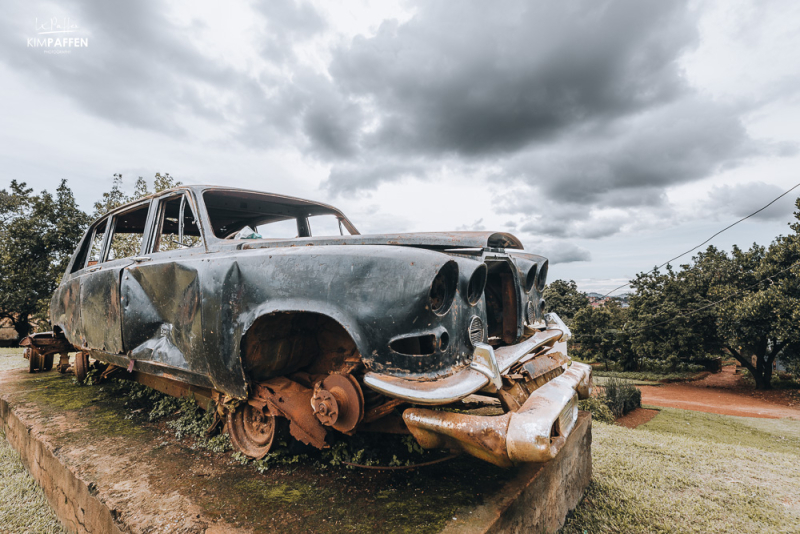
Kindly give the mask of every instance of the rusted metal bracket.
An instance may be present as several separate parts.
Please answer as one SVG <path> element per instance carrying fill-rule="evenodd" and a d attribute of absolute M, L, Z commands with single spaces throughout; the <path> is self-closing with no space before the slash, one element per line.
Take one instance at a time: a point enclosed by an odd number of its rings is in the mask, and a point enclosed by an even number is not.
<path fill-rule="evenodd" d="M 296 439 L 320 449 L 329 447 L 326 442 L 327 431 L 314 414 L 311 403 L 313 390 L 285 377 L 279 377 L 257 384 L 254 388 L 252 398 L 248 401 L 251 405 L 263 408 L 267 407 L 271 414 L 284 417 L 290 421 L 290 432 Z"/>

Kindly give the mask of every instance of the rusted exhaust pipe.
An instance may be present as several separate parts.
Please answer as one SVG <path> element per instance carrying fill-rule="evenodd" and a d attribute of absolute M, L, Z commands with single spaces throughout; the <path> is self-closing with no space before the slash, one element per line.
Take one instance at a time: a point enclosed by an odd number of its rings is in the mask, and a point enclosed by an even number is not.
<path fill-rule="evenodd" d="M 574 361 L 568 370 L 532 393 L 519 410 L 500 416 L 479 416 L 417 408 L 407 409 L 403 415 L 406 425 L 423 448 L 443 448 L 458 449 L 502 467 L 508 467 L 516 463 L 539 462 L 549 461 L 557 455 L 577 421 L 577 398 L 590 391 L 591 383 L 591 367 Z"/>

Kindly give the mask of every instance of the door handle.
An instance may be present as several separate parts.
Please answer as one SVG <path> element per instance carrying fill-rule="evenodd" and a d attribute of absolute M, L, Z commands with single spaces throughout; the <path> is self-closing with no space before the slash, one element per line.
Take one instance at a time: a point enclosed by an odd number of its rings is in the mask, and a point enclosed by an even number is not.
<path fill-rule="evenodd" d="M 99 270 L 103 267 L 99 266 L 94 266 L 96 267 L 92 267 L 88 269 L 87 268 L 87 272 L 94 272 Z"/>
<path fill-rule="evenodd" d="M 138 256 L 130 258 L 135 262 L 139 263 L 149 261 L 152 259 L 150 257 L 142 256 Z"/>

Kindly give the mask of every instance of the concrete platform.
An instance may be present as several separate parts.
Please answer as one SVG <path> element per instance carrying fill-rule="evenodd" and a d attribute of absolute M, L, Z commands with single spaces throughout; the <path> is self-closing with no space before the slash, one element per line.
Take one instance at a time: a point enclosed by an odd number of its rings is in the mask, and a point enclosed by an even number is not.
<path fill-rule="evenodd" d="M 195 533 L 296 532 L 554 532 L 562 525 L 567 512 L 576 506 L 591 478 L 591 418 L 582 412 L 575 430 L 555 462 L 504 470 L 469 457 L 410 471 L 365 471 L 303 463 L 273 468 L 261 475 L 250 465 L 241 465 L 228 453 L 221 454 L 192 449 L 192 440 L 178 440 L 161 425 L 133 420 L 123 398 L 116 398 L 101 386 L 75 386 L 70 377 L 53 372 L 31 375 L 24 370 L 0 372 L 0 423 L 6 436 L 44 491 L 59 518 L 71 532 Z"/>

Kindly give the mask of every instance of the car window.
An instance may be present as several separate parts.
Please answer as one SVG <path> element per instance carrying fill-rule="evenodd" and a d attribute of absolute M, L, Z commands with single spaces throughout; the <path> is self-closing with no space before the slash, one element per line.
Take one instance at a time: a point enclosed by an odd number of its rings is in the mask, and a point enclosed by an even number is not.
<path fill-rule="evenodd" d="M 290 238 L 309 235 L 305 220 L 327 215 L 327 223 L 317 223 L 318 230 L 311 235 L 340 235 L 336 218 L 337 213 L 333 208 L 306 200 L 264 193 L 230 190 L 219 190 L 215 189 L 203 192 L 204 205 L 210 224 L 210 233 L 221 239 L 240 239 L 255 235 L 267 238 Z M 346 228 L 347 234 L 359 232 L 349 224 L 350 231 Z M 247 227 L 255 231 L 239 233 Z"/>
<path fill-rule="evenodd" d="M 152 252 L 162 252 L 202 246 L 202 240 L 198 222 L 185 195 L 160 201 L 158 232 Z"/>
<path fill-rule="evenodd" d="M 310 229 L 311 236 L 338 236 L 343 235 L 344 228 L 339 225 L 339 220 L 335 215 L 323 215 L 313 216 L 308 218 Z"/>
<path fill-rule="evenodd" d="M 102 251 L 103 239 L 105 236 L 107 221 L 103 220 L 92 228 L 83 242 L 79 251 L 73 263 L 71 271 L 73 273 L 86 267 L 94 265 L 99 262 Z"/>
<path fill-rule="evenodd" d="M 135 256 L 140 253 L 144 230 L 148 212 L 149 204 L 141 206 L 114 216 L 112 224 L 113 225 L 109 251 L 107 255 L 107 261 L 123 258 Z"/>
<path fill-rule="evenodd" d="M 297 222 L 295 218 L 259 225 L 256 229 L 256 233 L 263 238 L 287 238 L 289 239 L 297 237 L 298 233 Z M 241 236 L 242 238 L 246 238 L 248 236 Z"/>
<path fill-rule="evenodd" d="M 105 235 L 107 224 L 107 219 L 99 225 L 95 229 L 91 244 L 87 266 L 95 265 L 102 260 L 102 256 L 103 242 Z"/>

